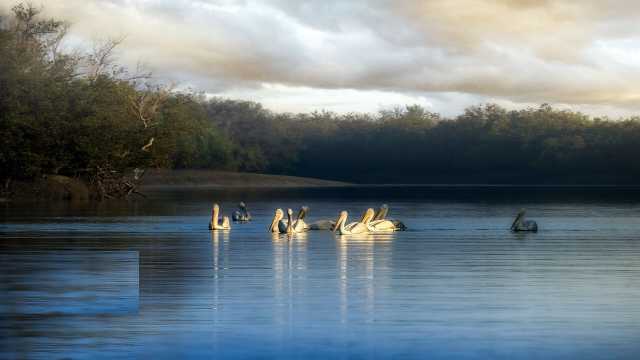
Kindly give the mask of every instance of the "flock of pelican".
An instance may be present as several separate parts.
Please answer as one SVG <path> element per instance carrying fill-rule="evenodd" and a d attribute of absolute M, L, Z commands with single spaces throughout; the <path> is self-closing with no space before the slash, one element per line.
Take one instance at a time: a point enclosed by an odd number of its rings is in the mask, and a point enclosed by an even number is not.
<path fill-rule="evenodd" d="M 387 233 L 406 230 L 406 226 L 399 220 L 386 219 L 389 209 L 387 205 L 383 205 L 375 212 L 371 207 L 367 209 L 358 221 L 348 223 L 348 211 L 341 211 L 336 221 L 328 219 L 318 220 L 308 223 L 304 220 L 310 208 L 302 206 L 294 218 L 292 209 L 287 209 L 286 218 L 283 209 L 276 209 L 268 231 L 272 233 L 289 234 L 301 233 L 313 230 L 330 230 L 340 235 L 355 235 L 364 234 Z M 512 224 L 511 231 L 516 232 L 537 232 L 538 228 L 536 221 L 525 220 L 525 210 L 520 210 Z M 231 230 L 229 217 L 225 216 L 220 217 L 220 206 L 214 203 L 209 224 L 209 230 Z M 241 202 L 232 217 L 234 222 L 249 222 L 252 218 L 245 203 Z"/>
<path fill-rule="evenodd" d="M 276 209 L 270 226 L 268 230 L 273 233 L 291 234 L 304 232 L 312 230 L 331 230 L 341 235 L 364 234 L 389 232 L 405 230 L 407 228 L 399 221 L 388 220 L 385 218 L 389 208 L 385 204 L 376 212 L 370 208 L 365 211 L 358 222 L 347 223 L 348 213 L 345 211 L 340 212 L 339 216 L 336 221 L 325 219 L 309 223 L 305 222 L 305 218 L 308 211 L 308 207 L 303 206 L 294 219 L 292 209 L 287 209 L 287 219 L 284 219 L 284 212 L 280 209 Z"/>
<path fill-rule="evenodd" d="M 307 206 L 302 206 L 294 218 L 293 209 L 287 209 L 286 216 L 282 209 L 276 209 L 268 231 L 272 233 L 289 234 L 300 233 L 315 230 L 330 230 L 341 235 L 369 234 L 374 233 L 386 233 L 406 230 L 406 226 L 401 221 L 386 219 L 389 209 L 387 205 L 383 205 L 376 211 L 371 208 L 367 209 L 359 220 L 351 223 L 348 222 L 348 213 L 342 210 L 336 220 L 324 219 L 311 222 L 308 223 L 305 219 L 309 210 Z M 231 226 L 229 217 L 220 215 L 220 206 L 214 203 L 209 224 L 209 230 L 230 230 Z M 252 219 L 245 203 L 241 202 L 232 217 L 234 222 L 248 222 Z"/>

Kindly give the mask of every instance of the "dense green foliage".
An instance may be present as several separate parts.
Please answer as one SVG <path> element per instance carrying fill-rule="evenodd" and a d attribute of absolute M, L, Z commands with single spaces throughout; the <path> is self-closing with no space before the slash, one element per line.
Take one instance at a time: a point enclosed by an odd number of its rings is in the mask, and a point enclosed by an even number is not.
<path fill-rule="evenodd" d="M 509 111 L 492 104 L 470 108 L 455 118 L 445 119 L 418 106 L 411 106 L 381 112 L 375 115 L 361 114 L 337 115 L 325 112 L 299 115 L 274 114 L 264 110 L 258 104 L 226 100 L 213 99 L 205 103 L 212 120 L 226 132 L 234 142 L 251 149 L 251 161 L 247 169 L 278 173 L 371 183 L 438 183 L 442 182 L 471 183 L 634 183 L 640 174 L 640 163 L 633 158 L 640 150 L 640 120 L 636 118 L 623 120 L 593 119 L 583 114 L 566 110 L 558 110 L 546 105 L 535 108 Z"/>
<path fill-rule="evenodd" d="M 640 163 L 633 157 L 640 151 L 640 119 L 634 118 L 623 120 L 593 119 L 581 113 L 554 109 L 549 106 L 509 111 L 495 105 L 473 106 L 457 117 L 448 119 L 414 105 L 375 113 L 339 115 L 327 112 L 304 114 L 284 114 L 268 111 L 257 103 L 204 97 L 197 94 L 176 92 L 151 84 L 149 77 L 132 75 L 109 61 L 113 42 L 90 54 L 62 54 L 57 49 L 68 25 L 52 20 L 40 20 L 33 7 L 17 5 L 12 16 L 4 17 L 0 26 L 0 163 L 3 179 L 28 179 L 51 173 L 81 177 L 93 181 L 106 173 L 123 174 L 133 169 L 150 167 L 220 169 L 284 174 L 371 183 L 391 182 L 410 183 L 456 182 L 461 183 L 610 183 L 635 182 L 640 173 Z"/>
<path fill-rule="evenodd" d="M 13 15 L 2 18 L 0 28 L 0 164 L 3 180 L 36 178 L 43 174 L 57 174 L 82 177 L 99 187 L 105 192 L 117 192 L 117 188 L 107 190 L 106 186 L 117 186 L 126 174 L 136 168 L 161 167 L 226 166 L 231 164 L 231 145 L 208 119 L 199 97 L 191 94 L 176 94 L 160 86 L 153 86 L 147 74 L 131 74 L 111 61 L 111 55 L 118 41 L 108 41 L 96 47 L 94 53 L 65 55 L 58 50 L 67 28 L 67 24 L 52 20 L 40 20 L 37 8 L 26 5 L 18 5 L 13 8 Z"/>

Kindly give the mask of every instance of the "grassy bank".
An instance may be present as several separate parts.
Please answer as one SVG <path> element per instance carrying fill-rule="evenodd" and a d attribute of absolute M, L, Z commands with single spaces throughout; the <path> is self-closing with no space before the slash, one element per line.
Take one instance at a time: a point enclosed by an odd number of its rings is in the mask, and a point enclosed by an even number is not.
<path fill-rule="evenodd" d="M 154 190 L 188 188 L 257 188 L 268 187 L 272 188 L 295 187 L 326 187 L 349 186 L 349 183 L 311 178 L 277 175 L 272 175 L 234 172 L 203 170 L 154 170 L 146 173 L 140 190 Z"/>

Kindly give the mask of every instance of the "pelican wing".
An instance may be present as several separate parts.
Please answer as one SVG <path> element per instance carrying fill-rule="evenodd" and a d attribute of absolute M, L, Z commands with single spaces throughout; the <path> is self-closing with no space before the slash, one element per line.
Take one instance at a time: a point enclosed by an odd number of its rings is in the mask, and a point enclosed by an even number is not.
<path fill-rule="evenodd" d="M 356 222 L 345 225 L 345 231 L 349 234 L 362 234 L 370 232 L 366 224 L 359 222 Z"/>
<path fill-rule="evenodd" d="M 396 226 L 395 225 L 392 221 L 386 220 L 376 220 L 378 221 L 373 221 L 368 224 L 368 228 L 370 232 L 392 232 L 396 230 Z"/>

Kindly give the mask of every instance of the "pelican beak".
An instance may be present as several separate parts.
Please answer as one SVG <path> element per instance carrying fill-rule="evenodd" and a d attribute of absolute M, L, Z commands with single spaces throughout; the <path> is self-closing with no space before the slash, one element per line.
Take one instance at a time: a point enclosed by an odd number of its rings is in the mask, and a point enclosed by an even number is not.
<path fill-rule="evenodd" d="M 379 209 L 377 213 L 374 214 L 373 220 L 381 220 L 385 219 L 388 212 L 388 208 L 387 204 L 383 204 Z"/>
<path fill-rule="evenodd" d="M 364 222 L 366 219 L 368 213 L 368 209 L 364 211 L 362 215 L 359 221 L 359 222 L 364 223 Z"/>
<path fill-rule="evenodd" d="M 335 233 L 339 229 L 341 225 L 344 221 L 344 218 L 343 213 L 340 213 L 338 219 L 337 219 L 333 228 L 333 232 Z"/>
<path fill-rule="evenodd" d="M 511 230 L 514 230 L 525 214 L 525 210 L 523 209 L 521 209 L 518 213 L 511 226 Z"/>
<path fill-rule="evenodd" d="M 369 208 L 366 213 L 366 218 L 364 223 L 367 224 L 372 221 L 373 218 L 375 214 L 375 211 L 371 208 Z"/>
<path fill-rule="evenodd" d="M 278 220 L 279 222 L 281 218 L 281 210 L 280 209 L 277 209 L 272 220 L 272 222 L 269 228 L 269 231 L 272 232 L 276 232 L 277 228 Z"/>
<path fill-rule="evenodd" d="M 297 220 L 298 218 L 300 220 L 305 218 L 309 208 L 305 206 L 304 206 L 302 207 L 301 207 L 297 216 Z"/>
<path fill-rule="evenodd" d="M 363 214 L 359 222 L 365 224 L 369 223 L 373 217 L 374 213 L 373 209 L 369 208 L 363 213 Z"/>

